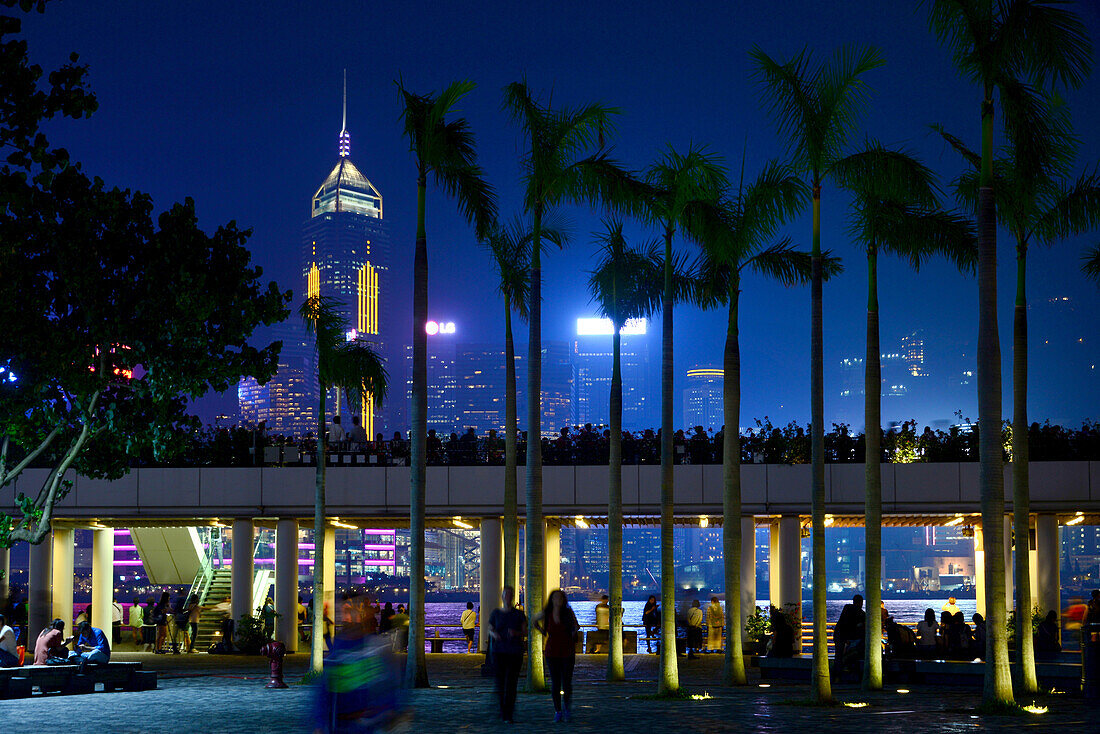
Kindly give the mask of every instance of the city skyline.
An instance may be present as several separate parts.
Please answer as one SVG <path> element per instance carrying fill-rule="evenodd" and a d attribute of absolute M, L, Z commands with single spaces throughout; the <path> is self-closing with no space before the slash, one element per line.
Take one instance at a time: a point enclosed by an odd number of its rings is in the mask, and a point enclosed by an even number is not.
<path fill-rule="evenodd" d="M 829 28 L 833 44 L 866 40 L 883 48 L 888 64 L 872 75 L 873 102 L 865 128 L 919 154 L 948 182 L 961 164 L 926 127 L 937 121 L 971 141 L 976 137 L 967 88 L 920 19 L 907 10 L 888 6 L 834 8 L 798 1 L 778 12 L 752 7 L 731 11 L 700 6 L 657 21 L 648 5 L 625 25 L 622 49 L 608 49 L 595 33 L 607 19 L 596 9 L 571 26 L 568 58 L 544 40 L 530 45 L 505 37 L 483 56 L 461 55 L 460 44 L 500 36 L 491 12 L 434 26 L 428 54 L 411 54 L 403 40 L 421 9 L 414 4 L 384 16 L 374 65 L 363 64 L 349 33 L 331 38 L 336 22 L 359 26 L 359 16 L 291 11 L 293 23 L 254 26 L 246 5 L 175 17 L 176 10 L 135 5 L 114 19 L 84 6 L 25 20 L 26 33 L 46 64 L 76 48 L 91 67 L 90 81 L 102 107 L 88 122 L 51 124 L 51 136 L 107 181 L 149 190 L 159 205 L 194 195 L 203 225 L 231 218 L 256 229 L 249 246 L 267 274 L 301 295 L 300 275 L 294 266 L 302 217 L 301 182 L 317 179 L 330 158 L 343 69 L 349 68 L 349 109 L 371 181 L 387 194 L 386 219 L 392 223 L 394 272 L 410 272 L 414 197 L 412 164 L 397 123 L 398 103 L 391 81 L 401 75 L 414 88 L 428 90 L 465 75 L 480 83 L 463 107 L 478 137 L 480 157 L 507 213 L 517 207 L 516 132 L 499 112 L 499 89 L 525 73 L 534 87 L 566 103 L 593 98 L 623 108 L 614 151 L 629 167 L 642 168 L 667 142 L 706 144 L 736 168 L 745 149 L 749 170 L 784 154 L 755 98 L 747 56 L 753 38 L 770 38 L 769 51 L 788 54 L 813 41 L 812 28 Z M 1030 262 L 1032 374 L 1057 373 L 1064 379 L 1031 382 L 1031 417 L 1073 424 L 1098 417 L 1100 347 L 1093 339 L 1100 295 L 1076 273 L 1077 258 L 1088 238 L 1077 238 L 1037 254 Z M 743 424 L 767 414 L 776 423 L 808 420 L 808 292 L 746 279 L 742 301 Z M 916 275 L 888 258 L 881 263 L 883 344 L 924 328 L 928 347 L 972 356 L 976 331 L 975 285 L 942 262 L 930 262 Z M 431 312 L 447 313 L 472 342 L 502 342 L 498 298 L 483 276 L 489 261 L 449 203 L 436 196 L 430 204 Z M 824 207 L 824 246 L 845 259 L 846 273 L 825 287 L 826 419 L 840 415 L 841 360 L 862 353 L 864 264 L 845 234 L 845 197 L 830 195 Z M 565 207 L 574 239 L 566 254 L 547 257 L 545 294 L 559 318 L 545 320 L 545 339 L 569 339 L 574 319 L 592 312 L 582 273 L 595 263 L 588 233 L 598 229 L 598 212 Z M 677 377 L 697 362 L 720 363 L 724 314 L 677 308 Z M 1079 170 L 1100 158 L 1100 143 L 1087 126 L 1097 115 L 1100 85 L 1095 75 L 1068 97 L 1082 141 Z M 938 393 L 911 412 L 920 423 L 977 413 L 973 389 L 955 397 Z M 680 49 L 675 66 L 656 56 L 624 72 L 641 47 L 666 46 L 688 27 L 723 40 Z M 1012 262 L 1004 237 L 1000 261 L 1003 366 L 1009 376 Z M 728 70 L 714 88 L 669 83 L 713 64 L 715 49 Z M 397 334 L 411 334 L 409 283 L 396 282 Z M 237 401 L 229 394 L 200 403 L 199 414 L 209 419 Z M 557 34 L 566 33 L 565 20 L 517 10 Z M 783 228 L 797 243 L 806 244 L 808 214 Z M 898 82 L 919 62 L 928 82 L 918 90 Z M 1081 3 L 1078 9 L 1094 34 L 1100 26 L 1100 9 Z M 627 235 L 639 244 L 653 233 L 629 222 Z M 205 55 L 188 40 L 198 36 L 222 53 Z M 1069 315 L 1043 317 L 1044 304 L 1069 308 Z M 155 81 L 168 73 L 175 79 L 171 94 Z M 466 35 L 439 32 L 442 27 L 467 29 Z M 144 151 L 160 151 L 154 167 Z M 927 109 L 928 120 L 910 110 Z"/>

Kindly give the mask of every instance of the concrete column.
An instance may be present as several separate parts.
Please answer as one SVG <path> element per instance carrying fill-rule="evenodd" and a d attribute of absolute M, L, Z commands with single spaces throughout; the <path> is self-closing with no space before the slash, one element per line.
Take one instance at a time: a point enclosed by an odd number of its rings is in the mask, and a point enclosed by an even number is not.
<path fill-rule="evenodd" d="M 781 570 L 780 596 L 781 602 L 780 609 L 786 612 L 793 612 L 799 622 L 795 624 L 795 650 L 800 652 L 802 639 L 801 623 L 802 615 L 801 560 L 801 527 L 799 515 L 780 516 L 779 559 Z"/>
<path fill-rule="evenodd" d="M 29 604 L 28 615 L 28 629 L 23 638 L 25 642 L 35 640 L 38 633 L 46 627 L 52 619 L 52 539 L 47 537 L 39 544 L 29 546 L 28 600 Z M 66 636 L 71 633 L 71 620 L 66 626 Z M 27 642 L 28 648 L 33 643 Z"/>
<path fill-rule="evenodd" d="M 297 519 L 279 519 L 276 526 L 275 581 L 275 610 L 280 615 L 277 619 L 276 639 L 284 643 L 288 652 L 296 652 L 298 648 L 297 601 L 298 593 L 298 535 L 299 531 Z"/>
<path fill-rule="evenodd" d="M 92 567 L 92 624 L 103 630 L 105 634 L 110 635 L 113 621 L 114 580 L 114 533 L 113 528 L 93 530 Z"/>
<path fill-rule="evenodd" d="M 479 651 L 486 652 L 488 644 L 488 633 L 487 622 L 492 611 L 500 605 L 503 585 L 503 538 L 500 518 L 482 518 L 480 526 L 480 580 Z"/>
<path fill-rule="evenodd" d="M 975 575 L 974 575 L 976 594 L 976 609 L 979 614 L 986 618 L 985 589 L 984 544 L 984 535 L 982 527 L 979 525 L 974 527 L 974 559 Z"/>
<path fill-rule="evenodd" d="M 741 530 L 742 544 L 740 566 L 741 593 L 740 598 L 741 609 L 740 620 L 741 628 L 744 629 L 747 618 L 753 612 L 756 602 L 756 558 L 755 535 L 755 521 L 753 516 L 741 517 Z"/>
<path fill-rule="evenodd" d="M 326 525 L 323 535 L 324 548 L 323 552 L 324 556 L 322 574 L 324 589 L 324 603 L 328 605 L 332 620 L 339 622 L 335 605 L 335 528 L 330 526 Z"/>
<path fill-rule="evenodd" d="M 251 519 L 234 519 L 232 525 L 231 609 L 231 616 L 235 623 L 239 621 L 240 617 L 247 614 L 255 614 L 252 597 L 254 578 L 254 550 L 255 544 L 253 523 Z"/>
<path fill-rule="evenodd" d="M 1003 522 L 1004 527 L 1003 534 L 1005 565 L 1005 583 L 1006 609 L 1010 610 L 1015 608 L 1014 582 L 1015 578 L 1014 573 L 1013 518 L 1011 514 L 1005 514 Z M 1028 538 L 1017 539 L 1022 549 L 1028 549 Z"/>
<path fill-rule="evenodd" d="M 74 531 L 70 528 L 55 528 L 53 532 L 52 567 L 52 615 L 65 621 L 67 629 L 71 627 L 74 619 L 73 606 L 74 560 Z"/>
<path fill-rule="evenodd" d="M 781 594 L 781 572 L 779 564 L 779 523 L 776 519 L 770 523 L 769 534 L 769 553 L 768 557 L 769 567 L 769 603 L 774 606 L 778 605 Z"/>
<path fill-rule="evenodd" d="M 547 598 L 550 592 L 561 587 L 560 562 L 560 526 L 555 523 L 545 522 L 544 527 L 544 567 L 545 571 L 544 588 L 544 594 Z M 536 605 L 532 605 L 530 609 L 541 608 L 545 602 L 545 599 Z"/>
<path fill-rule="evenodd" d="M 1050 610 L 1061 611 L 1060 591 L 1060 570 L 1059 565 L 1060 553 L 1059 530 L 1057 516 L 1053 513 L 1041 513 L 1036 516 L 1036 561 L 1034 567 L 1038 587 L 1035 600 L 1045 613 Z"/>

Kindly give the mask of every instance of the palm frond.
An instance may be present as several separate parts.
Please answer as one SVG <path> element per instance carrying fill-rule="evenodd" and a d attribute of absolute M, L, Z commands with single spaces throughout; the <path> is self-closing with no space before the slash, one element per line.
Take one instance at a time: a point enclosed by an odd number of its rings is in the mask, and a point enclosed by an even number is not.
<path fill-rule="evenodd" d="M 950 49 L 956 66 L 971 81 L 977 83 L 989 78 L 991 62 L 989 54 L 982 54 L 993 34 L 993 18 L 988 0 L 925 0 L 921 3 L 929 9 L 929 29 Z"/>
<path fill-rule="evenodd" d="M 1031 77 L 1042 87 L 1051 81 L 1073 88 L 1079 88 L 1089 74 L 1092 57 L 1092 46 L 1088 30 L 1077 14 L 1061 7 L 1065 4 L 1056 0 L 1005 0 L 999 4 L 1001 21 L 996 33 L 995 41 L 1004 61 Z"/>
<path fill-rule="evenodd" d="M 381 358 L 371 346 L 361 341 L 350 341 L 340 345 L 329 358 L 326 366 L 329 379 L 326 384 L 344 389 L 355 403 L 368 395 L 372 396 L 378 405 L 387 395 L 388 375 Z"/>
<path fill-rule="evenodd" d="M 820 159 L 823 166 L 840 155 L 850 134 L 854 132 L 869 100 L 870 89 L 863 78 L 867 73 L 883 65 L 886 60 L 876 48 L 869 46 L 845 46 L 838 49 L 830 60 L 819 68 L 815 81 L 819 118 L 814 132 L 819 138 Z"/>
<path fill-rule="evenodd" d="M 306 299 L 299 308 L 298 313 L 304 324 L 307 335 L 315 340 L 320 359 L 333 352 L 345 341 L 346 321 L 340 313 L 340 304 L 337 300 L 327 296 L 313 296 Z"/>
<path fill-rule="evenodd" d="M 856 214 L 851 232 L 866 245 L 903 258 L 915 269 L 919 269 L 926 259 L 933 256 L 944 256 L 963 272 L 974 271 L 977 259 L 977 243 L 974 225 L 971 219 L 953 212 L 906 203 L 887 201 L 865 201 Z"/>
<path fill-rule="evenodd" d="M 1085 253 L 1082 257 L 1082 270 L 1086 276 L 1100 285 L 1100 244 Z"/>
<path fill-rule="evenodd" d="M 1035 229 L 1043 241 L 1049 243 L 1055 240 L 1082 233 L 1100 227 L 1100 168 L 1094 168 L 1092 172 L 1081 175 L 1071 186 L 1059 192 L 1046 210 L 1039 216 Z"/>
<path fill-rule="evenodd" d="M 975 171 L 980 170 L 981 164 L 981 158 L 980 154 L 973 151 L 958 137 L 946 131 L 944 127 L 938 124 L 933 124 L 929 127 L 936 132 L 957 152 L 967 161 Z"/>
<path fill-rule="evenodd" d="M 660 307 L 663 283 L 651 276 L 650 268 L 655 266 L 648 259 L 647 253 L 652 244 L 645 250 L 638 250 L 628 245 L 623 234 L 623 222 L 617 219 L 609 219 L 604 221 L 604 229 L 593 234 L 593 242 L 600 247 L 602 258 L 589 277 L 589 291 L 601 314 L 610 319 L 616 328 L 620 328 L 627 319 L 648 317 Z"/>
<path fill-rule="evenodd" d="M 796 249 L 788 237 L 758 252 L 745 262 L 745 266 L 766 277 L 776 280 L 786 286 L 810 283 L 812 267 L 811 253 Z"/>
<path fill-rule="evenodd" d="M 888 149 L 877 142 L 869 141 L 864 149 L 836 161 L 830 168 L 830 172 L 840 186 L 851 191 L 861 198 L 884 199 L 908 202 L 922 206 L 932 207 L 937 205 L 938 191 L 934 173 L 920 161 L 903 151 Z"/>
<path fill-rule="evenodd" d="M 655 194 L 653 187 L 636 175 L 622 167 L 605 151 L 600 151 L 592 155 L 569 164 L 556 179 L 547 193 L 546 203 L 552 205 L 565 201 L 584 201 L 596 206 L 601 206 L 616 214 L 635 216 L 642 216 L 648 209 L 648 203 Z"/>

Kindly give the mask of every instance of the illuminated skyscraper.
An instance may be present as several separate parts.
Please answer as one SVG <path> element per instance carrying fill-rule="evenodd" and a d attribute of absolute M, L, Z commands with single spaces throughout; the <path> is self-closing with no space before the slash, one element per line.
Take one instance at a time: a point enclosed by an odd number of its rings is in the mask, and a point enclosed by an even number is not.
<path fill-rule="evenodd" d="M 317 430 L 317 392 L 313 349 L 306 343 L 304 330 L 299 326 L 282 325 L 276 329 L 274 336 L 282 341 L 276 374 L 263 386 L 252 377 L 243 378 L 238 385 L 238 401 L 241 418 L 246 422 L 265 423 L 268 434 L 298 437 Z"/>
<path fill-rule="evenodd" d="M 690 428 L 697 426 L 717 430 L 724 424 L 723 407 L 723 369 L 698 366 L 687 371 L 687 387 L 683 392 L 683 412 L 684 428 Z"/>
<path fill-rule="evenodd" d="M 577 337 L 573 344 L 572 358 L 575 378 L 575 421 L 580 424 L 606 425 L 610 423 L 610 389 L 613 363 L 612 326 L 609 319 L 582 318 L 577 320 Z M 621 330 L 622 420 L 624 429 L 630 431 L 651 427 L 654 423 L 651 413 L 652 400 L 647 385 L 649 365 L 646 335 L 647 323 L 645 319 L 630 319 Z"/>
<path fill-rule="evenodd" d="M 378 190 L 351 161 L 350 135 L 346 128 L 346 84 L 345 80 L 344 122 L 339 138 L 339 160 L 312 197 L 310 218 L 303 227 L 303 270 L 307 296 L 321 295 L 336 300 L 350 329 L 347 338 L 367 341 L 379 351 L 388 364 L 394 363 L 391 352 L 394 342 L 390 279 L 390 248 L 383 217 L 383 200 Z M 364 412 L 363 424 L 369 436 L 383 427 L 372 399 L 368 398 L 362 406 L 353 406 L 352 413 Z"/>

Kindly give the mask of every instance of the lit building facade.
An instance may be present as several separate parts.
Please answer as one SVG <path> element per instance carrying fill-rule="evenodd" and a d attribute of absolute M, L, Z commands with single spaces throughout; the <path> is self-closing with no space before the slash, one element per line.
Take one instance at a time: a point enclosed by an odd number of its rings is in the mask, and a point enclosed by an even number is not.
<path fill-rule="evenodd" d="M 542 358 L 541 425 L 542 435 L 549 437 L 556 436 L 561 428 L 575 424 L 573 409 L 574 375 L 569 346 L 566 342 L 552 341 L 544 341 L 542 345 Z M 525 422 L 521 419 L 521 429 Z"/>
<path fill-rule="evenodd" d="M 238 403 L 241 420 L 254 424 L 264 423 L 268 434 L 299 438 L 317 430 L 318 394 L 315 377 L 315 359 L 312 348 L 306 341 L 303 329 L 283 326 L 276 330 L 275 336 L 282 341 L 276 374 L 265 384 L 260 384 L 254 377 L 245 377 L 238 385 Z"/>
<path fill-rule="evenodd" d="M 371 344 L 389 364 L 393 362 L 387 348 L 392 349 L 394 338 L 390 278 L 390 246 L 383 217 L 383 198 L 378 190 L 350 160 L 350 136 L 346 128 L 346 99 L 345 95 L 345 124 L 339 136 L 339 160 L 311 198 L 310 218 L 303 227 L 302 265 L 307 297 L 322 296 L 335 300 L 349 328 L 348 340 L 360 340 Z M 384 426 L 374 400 L 368 395 L 361 406 L 352 406 L 352 413 L 362 413 L 364 427 L 369 437 Z M 338 406 L 339 397 L 333 393 L 333 405 Z"/>
<path fill-rule="evenodd" d="M 456 352 L 457 427 L 461 429 L 474 428 L 480 435 L 490 430 L 503 431 L 506 418 L 506 355 L 503 345 L 481 344 L 467 344 L 459 346 Z M 526 404 L 526 376 L 524 359 L 518 353 L 515 357 L 515 367 L 517 382 L 517 417 L 522 422 L 524 414 L 521 404 Z"/>
<path fill-rule="evenodd" d="M 572 358 L 574 370 L 574 417 L 578 424 L 606 425 L 610 423 L 610 392 L 613 364 L 612 325 L 609 319 L 583 319 L 577 319 L 577 337 L 573 343 Z M 620 356 L 622 380 L 623 429 L 629 431 L 645 429 L 653 425 L 651 410 L 652 397 L 648 387 L 649 356 L 646 336 L 647 324 L 645 319 L 629 320 L 620 331 Z"/>
<path fill-rule="evenodd" d="M 719 368 L 698 366 L 688 370 L 686 374 L 687 386 L 683 392 L 683 411 L 684 427 L 689 428 L 699 426 L 717 431 L 724 424 L 723 407 L 723 370 Z"/>

